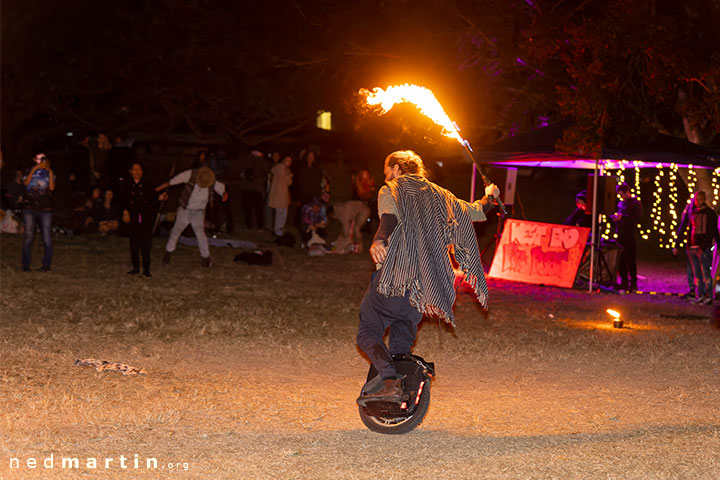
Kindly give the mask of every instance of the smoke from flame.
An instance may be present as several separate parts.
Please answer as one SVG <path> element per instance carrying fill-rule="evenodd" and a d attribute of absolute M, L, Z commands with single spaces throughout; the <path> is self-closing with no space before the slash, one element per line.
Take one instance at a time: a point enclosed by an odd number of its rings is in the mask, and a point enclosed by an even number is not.
<path fill-rule="evenodd" d="M 389 86 L 385 89 L 376 86 L 372 91 L 363 88 L 359 90 L 359 94 L 365 96 L 367 104 L 373 106 L 379 106 L 382 110 L 381 114 L 387 113 L 396 103 L 413 103 L 421 113 L 430 119 L 436 124 L 442 127 L 442 134 L 455 139 L 462 145 L 469 146 L 466 140 L 461 137 L 457 127 L 445 112 L 431 90 L 421 86 L 406 84 Z"/>

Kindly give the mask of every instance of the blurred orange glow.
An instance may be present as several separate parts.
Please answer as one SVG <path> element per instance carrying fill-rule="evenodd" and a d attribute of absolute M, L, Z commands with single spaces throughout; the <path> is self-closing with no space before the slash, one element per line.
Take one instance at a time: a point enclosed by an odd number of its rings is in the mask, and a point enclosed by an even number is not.
<path fill-rule="evenodd" d="M 382 110 L 381 115 L 387 113 L 396 103 L 413 103 L 421 113 L 430 119 L 436 124 L 442 127 L 442 134 L 455 139 L 464 147 L 467 143 L 460 135 L 457 127 L 447 115 L 431 90 L 424 87 L 410 84 L 389 86 L 385 89 L 378 87 L 373 88 L 372 92 L 367 89 L 360 89 L 359 93 L 365 96 L 367 104 L 373 106 L 380 106 Z"/>
<path fill-rule="evenodd" d="M 606 312 L 616 319 L 620 318 L 620 313 L 616 311 L 611 309 L 607 309 Z"/>

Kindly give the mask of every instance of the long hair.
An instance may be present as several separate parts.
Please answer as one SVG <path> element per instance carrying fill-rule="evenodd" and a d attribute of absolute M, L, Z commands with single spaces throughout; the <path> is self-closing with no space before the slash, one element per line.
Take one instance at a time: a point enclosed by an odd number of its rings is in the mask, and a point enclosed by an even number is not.
<path fill-rule="evenodd" d="M 400 150 L 392 153 L 386 157 L 386 163 L 391 168 L 398 164 L 401 174 L 413 174 L 425 177 L 427 174 L 424 164 L 420 156 L 411 150 Z"/>

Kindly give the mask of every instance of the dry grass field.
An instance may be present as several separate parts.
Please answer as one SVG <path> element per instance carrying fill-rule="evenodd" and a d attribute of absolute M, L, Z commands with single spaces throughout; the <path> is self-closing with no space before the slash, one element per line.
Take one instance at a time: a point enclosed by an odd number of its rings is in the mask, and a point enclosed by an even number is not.
<path fill-rule="evenodd" d="M 180 246 L 169 266 L 160 265 L 163 239 L 155 240 L 153 278 L 129 277 L 126 239 L 93 237 L 78 239 L 56 238 L 53 272 L 20 272 L 20 237 L 3 235 L 1 252 L 0 387 L 0 479 L 56 478 L 299 479 L 441 478 L 449 479 L 720 479 L 720 333 L 708 307 L 691 305 L 676 297 L 600 294 L 490 281 L 491 309 L 485 314 L 463 293 L 456 304 L 457 331 L 427 320 L 421 326 L 415 351 L 437 365 L 429 414 L 419 429 L 400 437 L 370 433 L 361 422 L 354 402 L 369 366 L 354 346 L 358 308 L 372 268 L 368 255 L 309 257 L 290 249 L 278 250 L 271 268 L 233 263 L 233 249 L 213 248 L 214 267 L 202 269 L 196 247 Z M 75 359 L 91 357 L 146 368 L 147 375 L 129 376 L 72 365 Z M 667 266 L 639 271 L 682 287 L 683 265 L 676 261 Z M 612 329 L 605 308 L 621 310 L 628 328 Z M 62 458 L 78 458 L 80 468 L 62 468 Z M 88 468 L 89 459 L 97 459 L 97 468 Z M 36 238 L 35 261 L 41 257 Z"/>

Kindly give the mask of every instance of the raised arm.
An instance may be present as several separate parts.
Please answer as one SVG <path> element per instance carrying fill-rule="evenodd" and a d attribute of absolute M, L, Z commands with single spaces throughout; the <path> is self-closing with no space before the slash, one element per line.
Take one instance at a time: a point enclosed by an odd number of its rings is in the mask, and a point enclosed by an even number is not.
<path fill-rule="evenodd" d="M 178 174 L 173 177 L 168 181 L 163 183 L 157 187 L 156 187 L 155 191 L 160 191 L 168 188 L 171 186 L 189 182 L 191 178 L 192 170 L 188 169 Z"/>
<path fill-rule="evenodd" d="M 482 198 L 472 203 L 466 202 L 467 203 L 472 222 L 482 222 L 487 220 L 485 213 L 491 210 L 495 206 L 494 199 L 495 198 L 499 197 L 500 192 L 497 186 L 493 184 L 491 184 L 485 187 L 485 196 Z"/>

